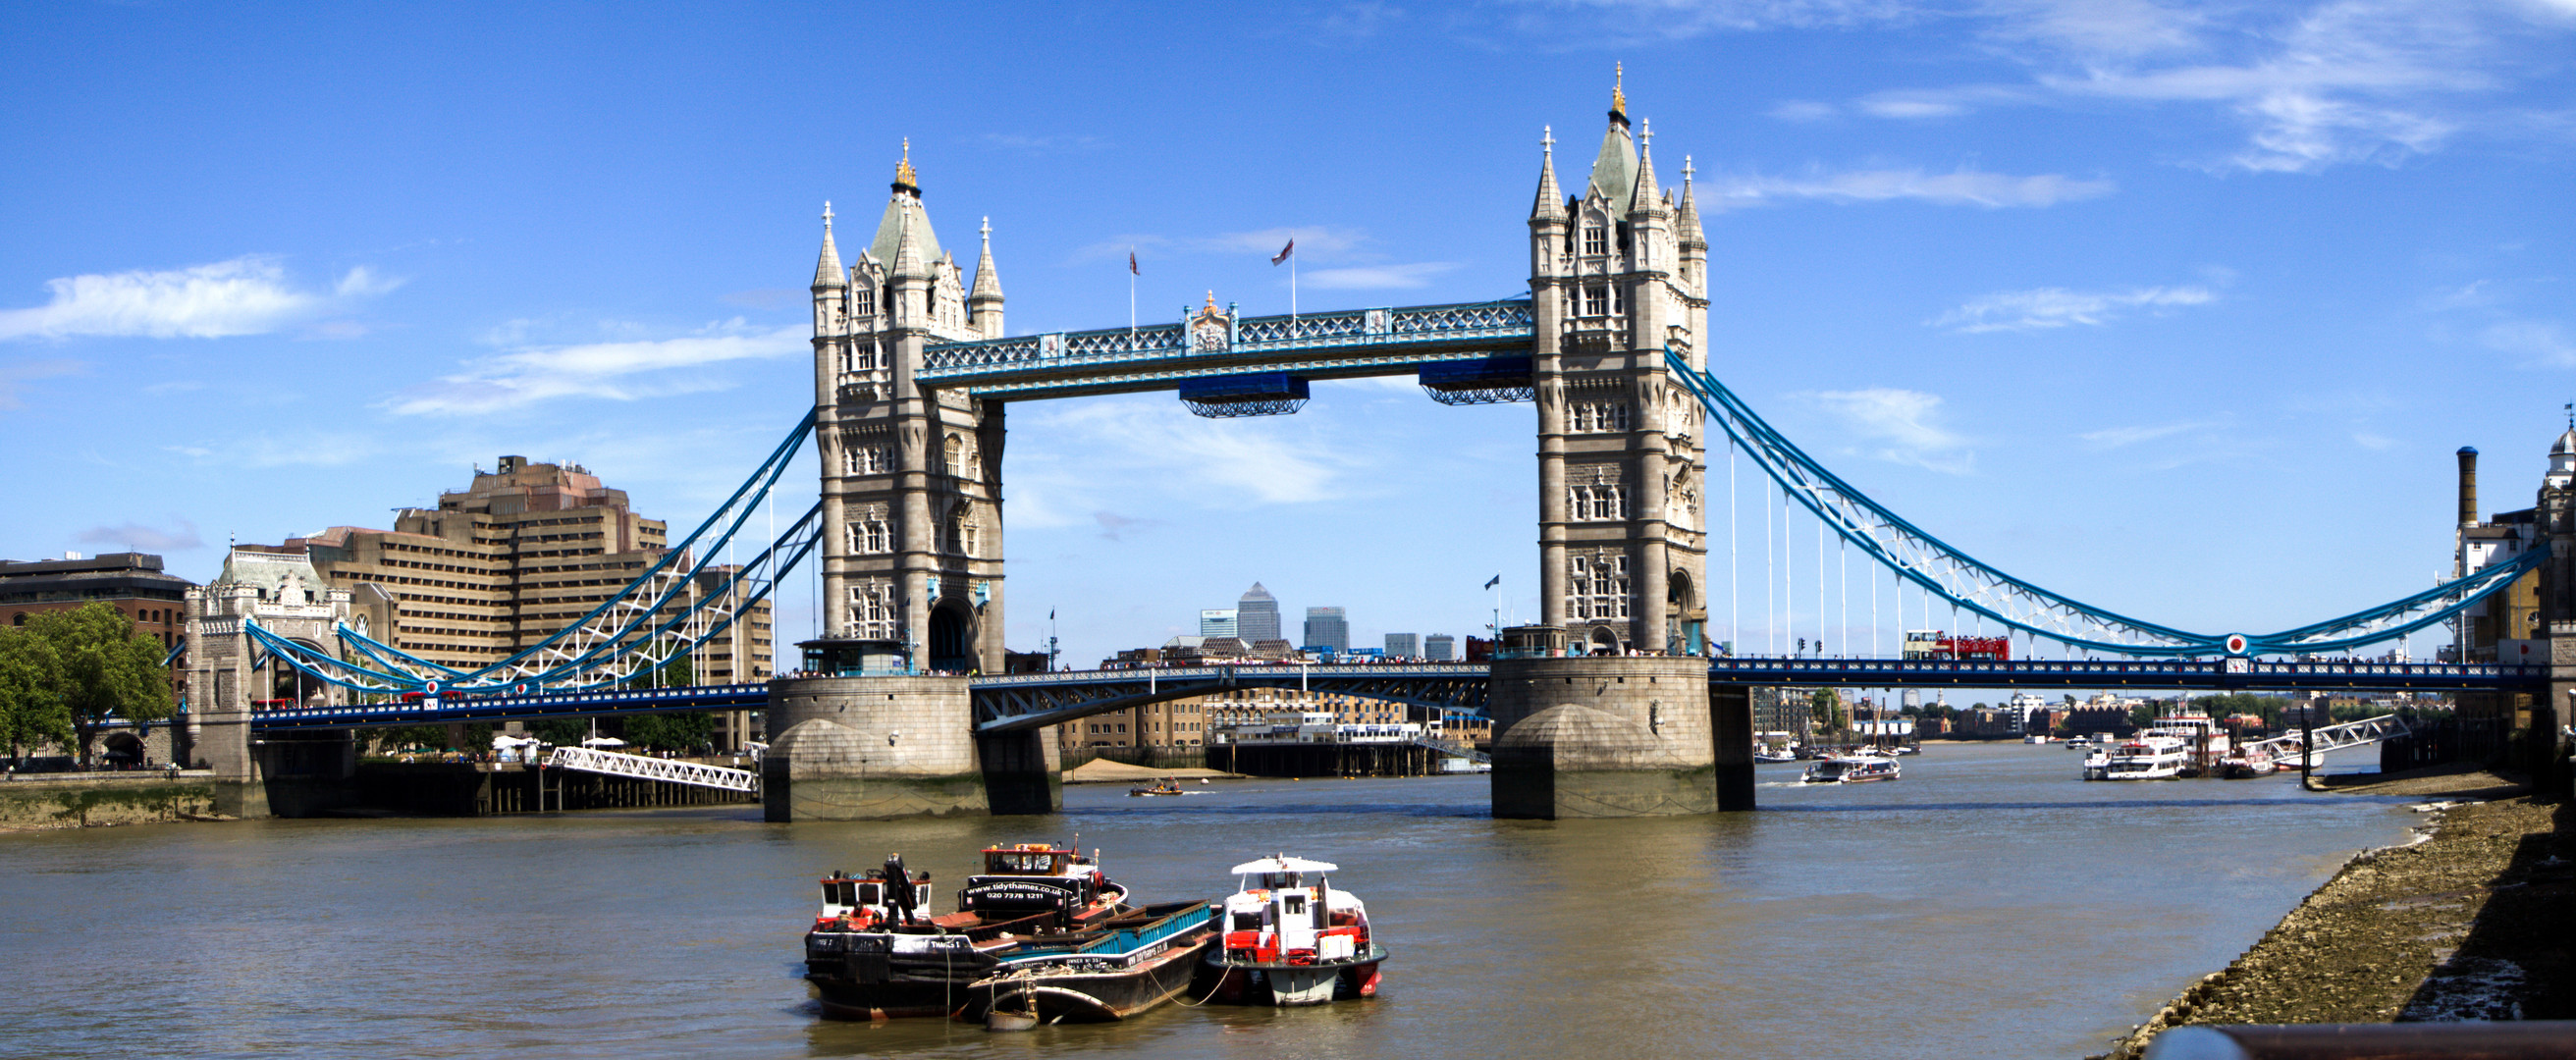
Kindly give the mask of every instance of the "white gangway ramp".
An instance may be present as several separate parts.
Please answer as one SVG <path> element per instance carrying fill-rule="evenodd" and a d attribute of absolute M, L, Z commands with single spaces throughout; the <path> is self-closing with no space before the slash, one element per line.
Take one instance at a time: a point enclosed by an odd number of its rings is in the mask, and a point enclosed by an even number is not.
<path fill-rule="evenodd" d="M 2318 754 L 2409 735 L 2411 731 L 2401 718 L 2394 715 L 2383 715 L 2367 719 L 2321 727 L 2313 730 L 2316 745 L 2312 752 Z M 2260 748 L 2278 758 L 2285 758 L 2289 749 L 2301 742 L 2302 733 L 2294 730 L 2284 735 L 2248 744 L 2248 748 Z"/>
<path fill-rule="evenodd" d="M 708 787 L 741 792 L 758 792 L 758 774 L 751 771 L 579 747 L 556 747 L 546 762 L 552 766 L 611 775 Z"/>

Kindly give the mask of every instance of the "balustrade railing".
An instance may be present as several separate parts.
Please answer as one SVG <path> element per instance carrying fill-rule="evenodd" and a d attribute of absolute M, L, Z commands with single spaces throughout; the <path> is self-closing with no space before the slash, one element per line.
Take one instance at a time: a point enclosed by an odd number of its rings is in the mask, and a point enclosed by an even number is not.
<path fill-rule="evenodd" d="M 1180 324 L 1163 324 L 1126 329 L 1104 329 L 930 345 L 925 351 L 923 378 L 971 374 L 980 369 L 1032 368 L 1199 356 L 1210 353 L 1237 354 L 1527 336 L 1535 319 L 1527 300 L 1240 318 L 1222 351 L 1194 349 Z"/>

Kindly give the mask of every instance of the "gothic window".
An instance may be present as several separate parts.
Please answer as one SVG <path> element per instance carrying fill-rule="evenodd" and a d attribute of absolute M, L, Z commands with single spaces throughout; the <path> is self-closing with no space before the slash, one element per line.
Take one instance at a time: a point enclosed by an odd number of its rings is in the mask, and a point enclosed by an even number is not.
<path fill-rule="evenodd" d="M 1586 255 L 1599 256 L 1607 253 L 1605 233 L 1601 226 L 1586 226 L 1583 233 L 1584 251 Z"/>
<path fill-rule="evenodd" d="M 1610 291 L 1610 314 L 1615 315 L 1624 314 L 1624 287 L 1613 285 Z"/>
<path fill-rule="evenodd" d="M 951 434 L 944 441 L 944 464 L 948 474 L 958 477 L 967 477 L 967 465 L 964 445 L 959 435 Z"/>
<path fill-rule="evenodd" d="M 888 471 L 891 463 L 889 447 L 884 444 L 852 444 L 845 446 L 844 455 L 845 474 L 860 475 L 884 474 Z"/>
<path fill-rule="evenodd" d="M 1584 288 L 1584 316 L 1599 317 L 1609 313 L 1608 288 L 1603 285 L 1594 285 Z"/>
<path fill-rule="evenodd" d="M 874 314 L 875 294 L 872 288 L 860 287 L 854 293 L 856 307 L 855 311 L 858 316 L 869 316 Z"/>
<path fill-rule="evenodd" d="M 1567 604 L 1568 617 L 1576 619 L 1627 619 L 1631 609 L 1627 558 L 1623 555 L 1570 556 Z"/>
<path fill-rule="evenodd" d="M 1593 428 L 1593 416 L 1596 406 L 1591 403 L 1575 403 L 1573 407 L 1573 432 L 1591 432 Z"/>
<path fill-rule="evenodd" d="M 1609 432 L 1613 433 L 1628 431 L 1630 423 L 1629 405 L 1623 401 L 1574 403 L 1572 431 L 1580 433 Z"/>
<path fill-rule="evenodd" d="M 893 585 L 889 582 L 870 580 L 853 586 L 848 590 L 849 598 L 848 626 L 852 635 L 859 638 L 888 640 L 895 639 L 895 610 Z"/>
<path fill-rule="evenodd" d="M 882 554 L 892 552 L 890 528 L 883 511 L 869 511 L 848 526 L 850 550 L 853 554 Z"/>
<path fill-rule="evenodd" d="M 1629 490 L 1624 484 L 1595 484 L 1569 486 L 1569 510 L 1573 521 L 1614 521 L 1628 519 L 1629 505 Z"/>

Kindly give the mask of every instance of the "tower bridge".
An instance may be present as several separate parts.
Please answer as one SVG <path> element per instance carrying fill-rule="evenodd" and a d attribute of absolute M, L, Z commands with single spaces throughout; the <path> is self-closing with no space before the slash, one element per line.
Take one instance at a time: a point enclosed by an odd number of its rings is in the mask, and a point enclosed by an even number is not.
<path fill-rule="evenodd" d="M 1599 149 L 1581 186 L 1560 186 L 1548 133 L 1524 235 L 1531 265 L 1528 295 L 1486 302 L 1250 317 L 1214 297 L 1157 324 L 1009 336 L 988 223 L 971 275 L 935 236 L 907 144 L 875 230 L 851 260 L 842 257 L 828 203 L 814 272 L 812 409 L 732 497 L 657 565 L 538 647 L 472 670 L 426 661 L 351 625 L 346 593 L 290 577 L 255 591 L 219 582 L 191 597 L 191 734 L 222 773 L 241 782 L 321 767 L 330 733 L 418 721 L 513 720 L 761 703 L 773 742 L 762 789 L 772 820 L 960 812 L 1048 812 L 1056 806 L 1054 749 L 1043 728 L 1138 704 L 1242 686 L 1299 687 L 1482 712 L 1495 723 L 1494 812 L 1533 817 L 1699 812 L 1752 806 L 1750 686 L 1765 684 L 2540 690 L 2543 708 L 2576 689 L 2576 622 L 2555 622 L 2534 665 L 2288 663 L 2278 657 L 2336 654 L 2450 621 L 2511 584 L 2543 583 L 2547 614 L 2576 618 L 2576 546 L 2576 442 L 2554 455 L 2545 541 L 2463 563 L 2445 583 L 2388 603 L 2274 633 L 2198 632 L 2143 621 L 2055 593 L 1967 555 L 1852 488 L 1763 420 L 1708 365 L 1707 243 L 1686 158 L 1678 188 L 1661 183 L 1648 132 L 1615 87 Z M 1443 403 L 1528 402 L 1536 446 L 1539 621 L 1508 631 L 1496 662 L 1422 667 L 1233 666 L 989 676 L 1004 670 L 1003 459 L 1010 402 L 1171 389 L 1201 416 L 1293 413 L 1315 379 L 1412 374 Z M 2109 660 L 2027 661 L 1709 658 L 1707 472 L 1713 447 L 1752 464 L 1872 564 L 1973 617 Z M 819 564 L 824 645 L 896 645 L 900 667 L 834 667 L 757 686 L 620 692 L 631 676 L 694 648 L 805 560 Z M 673 613 L 670 590 L 727 548 L 809 440 L 820 468 L 821 499 L 705 599 L 724 601 L 722 614 Z M 253 709 L 255 688 L 292 673 L 298 698 L 280 709 Z"/>

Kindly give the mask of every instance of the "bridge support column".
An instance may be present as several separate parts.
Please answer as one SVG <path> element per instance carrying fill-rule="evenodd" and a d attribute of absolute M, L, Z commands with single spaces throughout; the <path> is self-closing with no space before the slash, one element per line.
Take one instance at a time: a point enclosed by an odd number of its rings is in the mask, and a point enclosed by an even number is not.
<path fill-rule="evenodd" d="M 1061 805 L 1060 757 L 1050 729 L 1035 730 L 975 736 L 977 756 L 982 770 L 987 804 L 993 815 L 1040 815 L 1054 813 Z"/>
<path fill-rule="evenodd" d="M 361 801 L 356 781 L 357 743 L 352 730 L 334 729 L 265 735 L 257 739 L 251 748 L 258 776 L 257 782 L 244 787 L 256 789 L 267 814 L 290 818 L 312 817 L 356 806 Z"/>
<path fill-rule="evenodd" d="M 271 814 L 259 760 L 254 751 L 247 701 L 236 703 L 219 698 L 190 713 L 191 753 L 215 774 L 215 812 L 239 818 L 267 817 Z"/>
<path fill-rule="evenodd" d="M 763 761 L 762 794 L 766 821 L 859 820 L 990 812 L 972 731 L 971 702 L 967 678 L 926 676 L 782 678 L 771 683 L 766 718 L 770 747 Z"/>
<path fill-rule="evenodd" d="M 1755 809 L 1756 784 L 1751 685 L 1711 685 L 1709 698 L 1711 725 L 1713 735 L 1717 808 L 1721 811 L 1747 811 Z"/>
<path fill-rule="evenodd" d="M 1491 804 L 1495 817 L 1550 819 L 1700 814 L 1719 808 L 1706 660 L 1684 657 L 1579 657 L 1495 660 L 1488 706 L 1495 723 Z"/>

